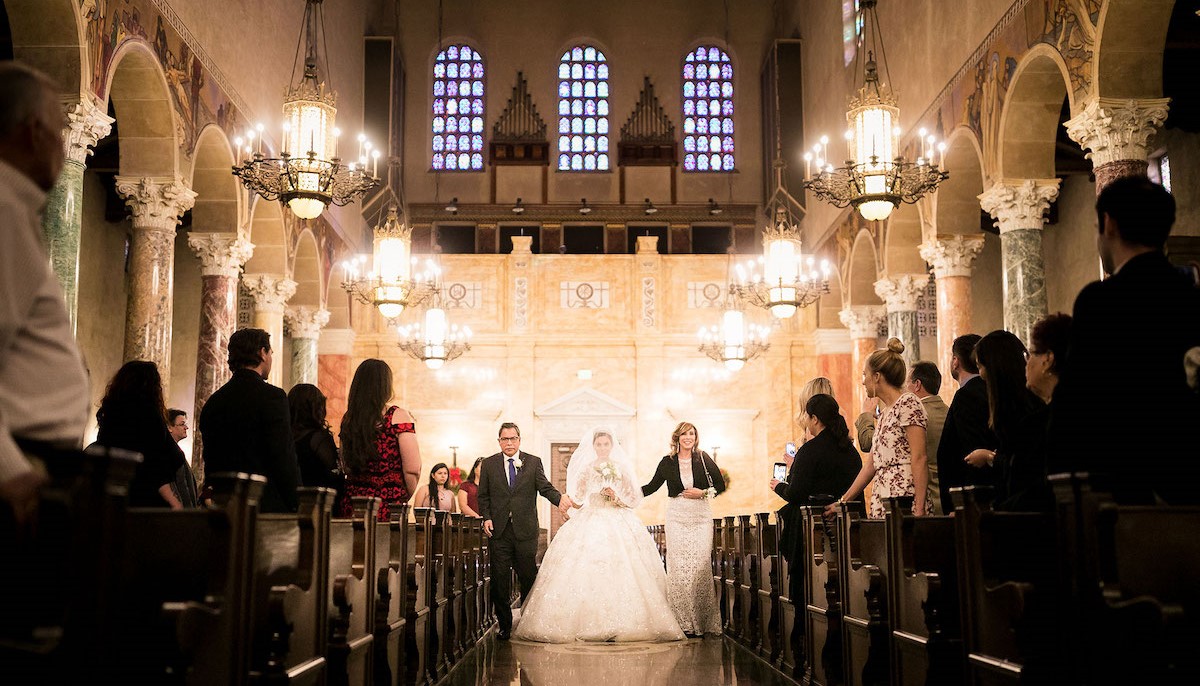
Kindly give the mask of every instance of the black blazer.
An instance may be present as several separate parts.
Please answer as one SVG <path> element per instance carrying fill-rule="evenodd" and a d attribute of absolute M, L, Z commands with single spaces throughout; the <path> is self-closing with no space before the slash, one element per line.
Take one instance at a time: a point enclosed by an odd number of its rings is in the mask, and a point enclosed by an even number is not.
<path fill-rule="evenodd" d="M 524 541 L 538 537 L 539 528 L 536 510 L 536 499 L 539 493 L 557 507 L 562 497 L 545 476 L 541 458 L 520 451 L 514 456 L 521 459 L 522 465 L 517 471 L 515 484 L 510 490 L 507 473 L 507 457 L 501 452 L 485 458 L 480 468 L 477 496 L 481 518 L 493 521 L 493 537 L 499 537 L 511 523 L 515 539 Z"/>
<path fill-rule="evenodd" d="M 780 545 L 782 553 L 790 562 L 797 544 L 801 539 L 799 530 L 801 526 L 800 508 L 809 504 L 809 497 L 816 495 L 829 495 L 835 499 L 841 496 L 853 483 L 862 466 L 862 459 L 851 444 L 840 448 L 830 431 L 826 430 L 800 447 L 796 454 L 786 483 L 779 483 L 774 491 L 788 503 L 778 511 L 783 524 Z"/>
<path fill-rule="evenodd" d="M 667 485 L 669 497 L 678 497 L 684 489 L 677 459 L 670 454 L 662 458 L 650 483 L 642 487 L 643 495 L 648 496 L 659 490 L 665 481 Z M 693 481 L 694 487 L 704 489 L 711 487 L 715 488 L 718 494 L 724 492 L 726 487 L 719 468 L 713 459 L 706 453 L 701 451 L 703 462 L 693 459 L 692 463 Z"/>
<path fill-rule="evenodd" d="M 184 455 L 170 434 L 165 419 L 151 407 L 136 408 L 105 408 L 104 413 L 98 420 L 97 443 L 104 446 L 123 449 L 139 453 L 143 456 L 143 461 L 138 465 L 129 487 L 129 505 L 136 507 L 168 507 L 157 490 L 164 484 L 174 484 L 178 470 L 186 465 Z"/>
<path fill-rule="evenodd" d="M 955 394 L 948 410 L 936 457 L 942 507 L 942 512 L 953 512 L 953 506 L 949 492 L 951 488 L 970 485 L 993 485 L 994 479 L 991 468 L 976 468 L 965 463 L 964 458 L 972 451 L 979 448 L 996 449 L 998 441 L 994 433 L 988 426 L 989 410 L 986 383 L 981 377 L 977 376 L 968 380 Z"/>
<path fill-rule="evenodd" d="M 264 476 L 268 479 L 259 508 L 263 512 L 293 512 L 298 506 L 297 489 L 300 483 L 300 475 L 290 427 L 290 415 L 287 397 L 283 390 L 267 383 L 256 371 L 240 369 L 233 373 L 231 379 L 208 399 L 200 413 L 198 425 L 202 439 L 206 473 L 245 472 Z"/>

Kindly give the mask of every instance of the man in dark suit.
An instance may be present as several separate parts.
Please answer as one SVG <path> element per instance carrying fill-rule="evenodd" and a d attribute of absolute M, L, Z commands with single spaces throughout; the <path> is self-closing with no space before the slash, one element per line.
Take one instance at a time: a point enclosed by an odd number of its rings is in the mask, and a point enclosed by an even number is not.
<path fill-rule="evenodd" d="M 1165 189 L 1141 176 L 1118 179 L 1105 188 L 1097 198 L 1098 246 L 1103 268 L 1111 277 L 1085 286 L 1075 300 L 1067 364 L 1053 396 L 1048 461 L 1049 473 L 1078 470 L 1109 477 L 1119 501 L 1148 502 L 1158 499 L 1174 504 L 1200 501 L 1200 468 L 1194 427 L 1200 418 L 1200 401 L 1188 388 L 1184 361 L 1187 350 L 1200 345 L 1200 292 L 1167 260 L 1163 250 L 1175 218 L 1175 200 Z"/>
<path fill-rule="evenodd" d="M 498 638 L 508 640 L 512 627 L 512 611 L 509 603 L 512 573 L 515 567 L 521 588 L 522 603 L 533 586 L 537 572 L 536 559 L 539 527 L 536 509 L 536 498 L 539 493 L 565 513 L 573 504 L 568 496 L 559 493 L 546 478 L 540 457 L 520 452 L 520 430 L 516 424 L 509 422 L 501 425 L 498 438 L 501 452 L 487 458 L 481 463 L 477 497 L 485 533 L 490 537 L 492 596 L 499 627 Z"/>
<path fill-rule="evenodd" d="M 949 493 L 951 488 L 972 485 L 992 485 L 992 467 L 974 468 L 965 462 L 966 455 L 979 448 L 995 449 L 998 441 L 988 425 L 988 403 L 986 382 L 979 376 L 979 369 L 974 360 L 973 351 L 981 337 L 975 333 L 957 337 L 952 344 L 951 372 L 960 385 L 948 409 L 937 450 L 936 461 L 942 512 L 953 512 L 953 504 Z"/>
<path fill-rule="evenodd" d="M 298 505 L 297 489 L 300 483 L 299 469 L 291 433 L 289 407 L 285 391 L 266 382 L 274 360 L 269 335 L 264 329 L 241 329 L 231 335 L 228 345 L 228 363 L 232 373 L 231 379 L 210 397 L 200 412 L 198 426 L 203 442 L 205 473 L 244 472 L 262 475 L 268 479 L 260 504 L 261 512 L 295 512 Z"/>

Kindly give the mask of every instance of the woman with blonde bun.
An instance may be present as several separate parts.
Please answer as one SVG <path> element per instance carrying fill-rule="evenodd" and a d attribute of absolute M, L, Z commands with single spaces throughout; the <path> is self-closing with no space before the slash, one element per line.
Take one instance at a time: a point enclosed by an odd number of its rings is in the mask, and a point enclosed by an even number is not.
<path fill-rule="evenodd" d="M 901 340 L 890 338 L 885 349 L 877 350 L 868 357 L 863 370 L 863 385 L 869 398 L 877 398 L 882 408 L 871 451 L 871 459 L 864 464 L 853 484 L 839 500 L 844 502 L 858 497 L 870 482 L 873 486 L 868 516 L 872 518 L 884 518 L 883 498 L 913 495 L 913 514 L 925 515 L 927 506 L 929 477 L 925 444 L 927 416 L 920 399 L 910 392 L 902 391 L 908 371 L 901 355 L 905 348 Z M 826 513 L 834 512 L 831 504 Z"/>

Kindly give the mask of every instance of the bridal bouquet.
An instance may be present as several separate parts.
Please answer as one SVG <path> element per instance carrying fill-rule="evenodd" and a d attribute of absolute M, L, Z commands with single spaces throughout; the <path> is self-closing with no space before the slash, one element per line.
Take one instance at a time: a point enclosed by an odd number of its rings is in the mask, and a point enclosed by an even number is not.
<path fill-rule="evenodd" d="M 713 499 L 717 496 L 717 492 L 714 487 L 710 487 L 704 490 L 704 499 Z"/>
<path fill-rule="evenodd" d="M 620 480 L 621 474 L 619 468 L 612 461 L 605 461 L 594 466 L 593 469 L 595 471 L 602 483 L 608 484 L 610 486 L 616 483 Z M 605 499 L 612 500 L 606 494 Z"/>

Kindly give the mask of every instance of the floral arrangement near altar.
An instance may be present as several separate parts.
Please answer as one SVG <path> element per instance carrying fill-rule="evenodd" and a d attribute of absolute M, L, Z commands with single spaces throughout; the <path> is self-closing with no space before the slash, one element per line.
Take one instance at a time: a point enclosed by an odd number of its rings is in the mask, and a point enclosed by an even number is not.
<path fill-rule="evenodd" d="M 449 477 L 445 486 L 457 495 L 461 485 L 466 479 L 467 474 L 463 468 L 456 466 L 452 466 L 448 468 L 449 473 Z"/>

